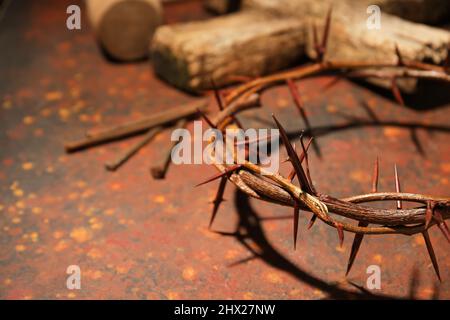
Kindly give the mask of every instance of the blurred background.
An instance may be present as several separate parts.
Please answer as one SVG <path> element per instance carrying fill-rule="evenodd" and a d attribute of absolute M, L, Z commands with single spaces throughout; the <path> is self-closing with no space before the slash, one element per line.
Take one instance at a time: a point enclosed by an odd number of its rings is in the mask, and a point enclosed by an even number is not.
<path fill-rule="evenodd" d="M 366 236 L 350 275 L 345 277 L 346 265 L 353 237 L 348 233 L 342 248 L 334 229 L 320 223 L 306 231 L 311 213 L 301 212 L 298 248 L 293 251 L 290 209 L 248 199 L 231 186 L 227 187 L 224 202 L 211 230 L 208 226 L 216 185 L 194 186 L 216 172 L 208 165 L 170 166 L 164 179 L 155 179 L 149 171 L 170 143 L 170 130 L 163 131 L 116 171 L 105 170 L 104 165 L 141 141 L 138 135 L 71 154 L 65 151 L 66 142 L 83 138 L 86 132 L 140 120 L 153 114 L 211 97 L 211 77 L 226 91 L 232 82 L 229 76 L 242 69 L 240 76 L 255 77 L 308 62 L 313 58 L 307 51 L 307 45 L 293 40 L 307 38 L 290 18 L 282 19 L 284 8 L 268 21 L 265 15 L 234 1 L 77 1 L 73 0 L 15 1 L 1 0 L 0 9 L 0 299 L 304 299 L 347 298 L 359 290 L 349 282 L 365 287 L 367 266 L 380 265 L 382 272 L 382 289 L 373 293 L 398 297 L 408 296 L 413 281 L 417 298 L 431 299 L 438 288 L 440 298 L 450 299 L 450 258 L 445 237 L 434 227 L 430 232 L 441 269 L 442 283 L 438 284 L 421 236 Z M 389 89 L 380 84 L 336 78 L 336 74 L 329 73 L 297 81 L 317 145 L 310 155 L 311 173 L 316 186 L 324 193 L 339 197 L 370 192 L 373 162 L 380 157 L 380 191 L 395 191 L 394 164 L 398 165 L 403 191 L 447 196 L 450 174 L 449 116 L 450 100 L 448 85 L 426 82 L 403 91 L 404 106 L 400 105 Z M 295 107 L 285 84 L 263 91 L 261 110 L 245 112 L 240 119 L 246 127 L 273 127 L 269 114 L 274 113 L 291 132 L 299 132 L 304 126 L 294 114 Z M 387 6 L 388 12 L 443 30 L 448 21 L 448 2 L 431 0 L 421 11 Z M 428 62 L 444 63 L 445 57 L 438 46 L 427 51 L 404 40 L 405 56 L 421 55 Z M 81 290 L 68 290 L 66 268 L 71 265 L 81 266 Z M 274 6 L 272 1 L 248 2 L 243 5 Z M 209 98 L 208 110 L 216 113 L 217 105 Z M 274 34 L 284 34 L 290 41 L 278 41 Z M 196 69 L 197 57 L 205 57 L 205 62 Z M 284 163 L 280 171 L 287 175 L 290 166 Z M 330 35 L 331 49 L 339 46 L 333 42 L 333 30 Z M 337 11 L 335 28 L 343 17 Z M 391 49 L 385 57 L 397 57 Z M 444 34 L 436 31 L 436 41 Z"/>

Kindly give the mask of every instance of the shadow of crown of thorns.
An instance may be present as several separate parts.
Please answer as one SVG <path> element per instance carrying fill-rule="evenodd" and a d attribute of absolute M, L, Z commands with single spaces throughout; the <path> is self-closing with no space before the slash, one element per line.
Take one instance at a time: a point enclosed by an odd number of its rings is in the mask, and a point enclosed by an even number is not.
<path fill-rule="evenodd" d="M 358 195 L 342 199 L 338 199 L 317 191 L 311 179 L 308 160 L 308 148 L 314 141 L 312 137 L 305 145 L 302 135 L 300 139 L 301 151 L 299 155 L 291 143 L 285 130 L 276 117 L 272 115 L 288 155 L 288 160 L 293 167 L 287 178 L 278 173 L 269 173 L 256 163 L 246 161 L 240 164 L 225 165 L 213 163 L 220 172 L 197 185 L 198 186 L 220 179 L 219 187 L 213 202 L 213 209 L 209 225 L 211 227 L 223 198 L 226 182 L 230 181 L 245 194 L 258 199 L 293 208 L 293 232 L 294 250 L 296 246 L 300 210 L 313 212 L 308 228 L 309 230 L 317 219 L 336 229 L 342 247 L 345 231 L 355 234 L 345 274 L 349 273 L 365 235 L 382 234 L 398 234 L 411 235 L 421 233 L 424 240 L 437 277 L 441 281 L 440 271 L 430 238 L 428 229 L 436 225 L 450 243 L 450 233 L 445 220 L 450 217 L 450 198 L 402 192 L 396 164 L 394 168 L 396 192 L 378 192 L 379 163 L 377 158 L 374 164 L 371 193 Z M 254 79 L 236 76 L 242 83 L 225 94 L 218 91 L 215 82 L 211 80 L 214 93 L 220 112 L 211 120 L 206 114 L 199 110 L 200 115 L 212 127 L 224 132 L 227 127 L 233 126 L 242 127 L 235 115 L 250 106 L 244 102 L 252 99 L 264 89 L 282 81 L 287 84 L 294 102 L 307 129 L 310 130 L 310 123 L 307 117 L 301 97 L 293 80 L 327 71 L 339 71 L 343 76 L 368 78 L 373 77 L 382 78 L 391 80 L 391 88 L 394 98 L 403 106 L 404 102 L 396 82 L 397 78 L 419 78 L 450 82 L 448 53 L 445 64 L 441 66 L 406 60 L 401 54 L 399 48 L 395 46 L 397 64 L 379 63 L 358 63 L 331 61 L 326 61 L 325 56 L 333 9 L 329 8 L 321 41 L 319 41 L 316 26 L 312 25 L 314 46 L 317 56 L 316 61 L 312 64 Z M 396 209 L 381 209 L 360 205 L 376 201 L 396 201 Z M 419 203 L 419 207 L 404 209 L 402 202 Z M 329 213 L 345 219 L 333 218 Z M 246 141 L 245 145 L 248 150 L 250 141 Z M 297 176 L 298 185 L 292 183 Z M 251 103 L 250 108 L 260 104 Z"/>

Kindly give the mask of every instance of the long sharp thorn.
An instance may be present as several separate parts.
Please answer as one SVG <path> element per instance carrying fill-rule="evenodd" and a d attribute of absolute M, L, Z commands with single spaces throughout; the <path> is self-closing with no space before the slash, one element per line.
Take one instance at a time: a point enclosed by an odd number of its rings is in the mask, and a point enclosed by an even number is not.
<path fill-rule="evenodd" d="M 437 210 L 433 212 L 437 220 L 438 221 L 444 225 L 447 231 L 449 230 L 444 219 L 443 218 L 441 214 L 438 210 Z"/>
<path fill-rule="evenodd" d="M 293 227 L 293 229 L 294 250 L 296 250 L 296 245 L 298 232 L 299 214 L 300 209 L 299 206 L 298 202 L 296 200 L 294 207 Z"/>
<path fill-rule="evenodd" d="M 435 255 L 431 241 L 429 235 L 428 230 L 427 232 L 426 230 L 422 232 L 423 237 L 425 241 L 426 246 L 431 260 L 436 274 L 440 282 L 441 282 L 441 280 L 438 263 Z"/>
<path fill-rule="evenodd" d="M 303 102 L 302 102 L 300 94 L 297 87 L 295 83 L 292 79 L 287 79 L 286 81 L 288 85 L 290 92 L 290 93 L 303 121 L 307 130 L 312 133 L 311 126 L 311 124 L 305 110 Z M 317 141 L 313 141 L 314 143 L 313 145 L 316 152 L 320 155 L 320 150 Z"/>
<path fill-rule="evenodd" d="M 225 190 L 227 179 L 224 175 L 220 181 L 219 187 L 217 191 L 215 199 L 213 201 L 213 209 L 208 228 L 210 229 L 213 223 L 218 211 L 220 205 L 223 200 L 223 195 Z"/>
<path fill-rule="evenodd" d="M 344 236 L 343 225 L 338 223 L 337 222 L 336 227 L 338 234 L 340 245 L 341 248 L 343 245 L 344 240 Z"/>
<path fill-rule="evenodd" d="M 438 227 L 443 234 L 445 238 L 446 238 L 449 243 L 450 243 L 450 234 L 448 228 L 447 228 L 445 223 L 442 223 L 438 224 Z"/>
<path fill-rule="evenodd" d="M 395 163 L 394 167 L 395 181 L 396 192 L 399 193 L 401 192 L 400 183 L 398 173 L 397 166 Z M 402 201 L 398 200 L 397 203 L 397 208 L 398 210 L 402 209 Z"/>
<path fill-rule="evenodd" d="M 300 160 L 291 143 L 290 142 L 288 137 L 284 129 L 274 115 L 272 116 L 280 132 L 280 135 L 286 148 L 288 155 L 293 166 L 295 170 L 300 183 L 301 188 L 307 193 L 312 194 L 312 191 L 302 167 Z"/>
<path fill-rule="evenodd" d="M 302 144 L 302 148 L 304 149 L 301 154 L 299 158 L 301 163 L 302 163 L 305 158 L 305 154 L 306 155 L 308 150 L 310 146 L 312 141 L 313 141 L 313 138 L 310 138 L 305 148 Z M 292 169 L 288 176 L 288 178 L 291 182 L 294 179 L 296 174 L 295 169 Z M 294 146 L 295 148 L 295 143 Z"/>
<path fill-rule="evenodd" d="M 352 267 L 358 252 L 361 244 L 364 237 L 364 234 L 355 234 L 353 241 L 349 258 L 347 266 L 346 275 L 346 277 L 349 273 Z M 360 221 L 358 224 L 359 227 L 367 227 L 368 223 Z"/>
<path fill-rule="evenodd" d="M 347 267 L 346 276 L 348 275 L 352 267 L 361 244 L 364 237 L 364 234 L 355 234 L 354 239 L 352 245 L 351 252 L 349 258 Z M 371 192 L 375 194 L 378 190 L 379 168 L 379 159 L 377 156 L 375 163 L 374 162 L 374 167 L 372 179 L 372 188 Z M 358 224 L 359 227 L 367 227 L 369 224 L 365 222 L 361 221 Z"/>
<path fill-rule="evenodd" d="M 216 128 L 216 124 L 215 126 L 212 122 L 202 110 L 198 109 L 197 110 L 200 115 L 208 124 L 211 128 Z"/>
<path fill-rule="evenodd" d="M 439 211 L 435 210 L 433 213 L 435 218 L 436 219 L 438 223 L 438 227 L 443 234 L 444 236 L 450 244 L 450 233 L 446 223 L 441 214 Z"/>
<path fill-rule="evenodd" d="M 428 229 L 428 227 L 432 219 L 433 213 L 433 206 L 430 200 L 429 202 L 428 200 L 427 205 L 425 217 L 425 229 Z"/>
<path fill-rule="evenodd" d="M 326 20 L 323 34 L 321 47 L 322 53 L 322 60 L 323 58 L 323 57 L 326 52 L 328 41 L 330 31 L 332 12 L 332 6 L 330 6 L 329 11 L 328 9 Z"/>
<path fill-rule="evenodd" d="M 372 179 L 372 193 L 376 193 L 378 189 L 379 171 L 379 160 L 377 156 L 374 166 L 374 167 Z"/>
<path fill-rule="evenodd" d="M 303 158 L 302 156 L 301 161 L 302 163 L 304 157 L 305 161 L 305 163 L 306 175 L 310 186 L 314 194 L 317 194 L 316 190 L 313 184 L 310 174 L 308 157 L 307 150 L 303 142 L 303 137 L 300 138 L 302 148 L 303 150 L 303 154 L 302 152 Z M 312 137 L 311 137 L 308 144 L 309 145 L 313 139 Z"/>
<path fill-rule="evenodd" d="M 303 103 L 299 92 L 297 87 L 295 83 L 292 79 L 288 78 L 286 81 L 292 97 L 296 106 L 300 113 L 304 113 Z"/>
<path fill-rule="evenodd" d="M 313 214 L 307 227 L 308 230 L 311 229 L 315 222 L 317 218 L 317 215 Z"/>
<path fill-rule="evenodd" d="M 220 91 L 218 90 L 214 80 L 211 77 L 211 83 L 216 101 L 218 106 L 221 111 L 225 108 Z M 243 127 L 241 123 L 237 118 L 235 115 L 231 115 L 231 117 L 236 124 L 240 129 L 243 129 Z"/>
<path fill-rule="evenodd" d="M 302 163 L 305 158 L 307 157 L 307 153 L 312 142 L 313 142 L 313 138 L 311 137 L 308 141 L 306 145 L 306 147 L 301 141 L 302 145 L 302 152 L 299 158 L 301 163 Z"/>
<path fill-rule="evenodd" d="M 397 61 L 397 62 L 399 66 L 403 66 L 404 64 L 404 63 L 401 53 L 397 44 L 395 44 L 395 52 L 398 60 Z"/>
<path fill-rule="evenodd" d="M 391 89 L 394 96 L 396 100 L 400 105 L 404 106 L 405 104 L 403 98 L 399 89 L 397 85 L 396 79 L 394 76 L 392 79 L 391 85 Z"/>
<path fill-rule="evenodd" d="M 289 174 L 287 179 L 292 182 L 295 177 L 296 174 L 294 169 L 292 169 Z"/>
<path fill-rule="evenodd" d="M 206 184 L 219 178 L 226 176 L 232 172 L 238 170 L 243 165 L 238 164 L 236 165 L 231 166 L 227 168 L 226 169 L 226 170 L 222 172 L 220 172 L 216 174 L 204 181 L 194 186 L 197 187 Z"/>
<path fill-rule="evenodd" d="M 324 91 L 328 90 L 334 86 L 339 82 L 345 78 L 343 75 L 336 75 L 333 79 L 328 82 L 323 88 Z"/>

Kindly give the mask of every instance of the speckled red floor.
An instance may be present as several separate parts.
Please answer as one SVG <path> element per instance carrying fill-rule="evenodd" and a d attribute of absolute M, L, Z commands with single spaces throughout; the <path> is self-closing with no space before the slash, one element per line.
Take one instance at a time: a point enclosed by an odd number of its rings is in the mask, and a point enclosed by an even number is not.
<path fill-rule="evenodd" d="M 347 233 L 343 248 L 339 247 L 336 231 L 319 222 L 310 231 L 305 230 L 310 214 L 302 214 L 299 243 L 295 252 L 292 245 L 291 210 L 247 199 L 228 185 L 224 202 L 212 230 L 234 233 L 237 225 L 248 234 L 247 243 L 262 255 L 251 260 L 251 253 L 236 237 L 220 235 L 207 229 L 215 185 L 193 188 L 195 184 L 214 173 L 214 169 L 206 166 L 172 166 L 165 181 L 152 181 L 148 169 L 168 137 L 161 136 L 113 174 L 104 170 L 104 163 L 135 140 L 130 139 L 69 155 L 64 153 L 63 142 L 82 136 L 86 129 L 114 124 L 188 101 L 191 97 L 170 87 L 155 77 L 149 63 L 117 64 L 107 61 L 99 50 L 85 20 L 81 31 L 68 31 L 65 27 L 65 8 L 74 1 L 13 1 L 0 26 L 0 299 L 90 298 L 107 299 L 211 299 L 319 299 L 329 297 L 347 297 L 346 290 L 357 292 L 344 278 L 352 237 Z M 389 93 L 345 81 L 325 90 L 332 77 L 324 76 L 299 82 L 312 124 L 317 130 L 322 157 L 311 154 L 313 180 L 322 192 L 341 197 L 370 191 L 371 168 L 376 155 L 381 157 L 380 190 L 394 190 L 393 165 L 398 164 L 404 191 L 448 195 L 450 164 L 448 89 L 430 87 L 427 92 L 409 99 L 409 107 L 401 107 L 391 100 Z M 366 268 L 374 263 L 382 268 L 382 289 L 373 293 L 400 297 L 407 296 L 412 275 L 416 268 L 419 275 L 418 298 L 430 298 L 433 292 L 436 279 L 421 236 L 378 236 L 366 238 L 348 279 L 364 287 L 367 277 Z M 264 111 L 259 115 L 247 113 L 248 122 L 275 112 L 291 131 L 302 127 L 293 115 L 295 110 L 285 87 L 276 87 L 263 94 Z M 440 298 L 450 298 L 450 261 L 447 242 L 434 227 L 431 234 L 444 282 L 440 286 Z M 166 16 L 169 22 L 207 17 L 197 1 L 167 7 Z M 79 264 L 82 272 L 82 290 L 66 289 L 66 267 Z M 348 116 L 356 116 L 364 120 L 358 121 Z"/>

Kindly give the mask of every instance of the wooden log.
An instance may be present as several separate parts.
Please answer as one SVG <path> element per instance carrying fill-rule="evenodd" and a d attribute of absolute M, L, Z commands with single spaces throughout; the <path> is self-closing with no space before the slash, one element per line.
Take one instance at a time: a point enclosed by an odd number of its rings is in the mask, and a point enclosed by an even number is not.
<path fill-rule="evenodd" d="M 155 30 L 162 22 L 162 9 L 159 0 L 86 0 L 88 16 L 97 38 L 100 44 L 109 55 L 114 59 L 122 61 L 129 61 L 144 58 L 148 56 L 148 44 L 152 37 Z"/>
<path fill-rule="evenodd" d="M 165 140 L 165 144 L 157 155 L 157 159 L 152 162 L 152 166 L 150 168 L 150 172 L 152 176 L 155 180 L 164 179 L 166 175 L 169 166 L 171 162 L 171 151 L 179 141 L 170 141 L 170 136 L 174 129 L 183 128 L 187 125 L 187 119 L 180 119 L 174 126 L 170 128 L 166 134 L 166 138 L 171 142 L 169 144 Z"/>
<path fill-rule="evenodd" d="M 177 87 L 191 91 L 209 89 L 211 77 L 220 86 L 232 83 L 232 75 L 256 77 L 281 69 L 297 62 L 304 51 L 311 58 L 316 58 L 312 40 L 312 23 L 317 24 L 319 31 L 323 26 L 327 11 L 332 1 L 300 0 L 244 0 L 242 12 L 204 21 L 160 27 L 155 34 L 152 49 L 155 70 L 163 78 Z M 385 13 L 382 14 L 381 30 L 369 30 L 366 23 L 368 16 L 365 6 L 342 1 L 333 3 L 333 16 L 326 59 L 348 61 L 396 62 L 395 43 L 406 59 L 421 61 L 429 61 L 439 64 L 446 58 L 450 32 L 439 29 L 407 21 Z M 404 90 L 413 91 L 416 81 L 406 81 L 404 85 L 398 85 Z"/>
<path fill-rule="evenodd" d="M 291 1 L 287 0 L 278 0 L 276 7 L 271 0 L 246 0 L 245 6 L 253 8 L 257 7 L 262 10 L 274 11 L 281 15 L 296 16 L 300 19 L 309 19 L 306 35 L 307 39 L 306 46 L 306 53 L 311 59 L 316 59 L 316 52 L 313 43 L 313 32 L 312 25 L 315 24 L 319 32 L 324 28 L 326 14 L 332 3 L 333 11 L 330 34 L 328 40 L 328 48 L 325 56 L 325 60 L 356 62 L 396 63 L 398 59 L 395 50 L 396 44 L 405 59 L 416 61 L 429 61 L 436 64 L 442 63 L 448 55 L 448 44 L 450 40 L 450 32 L 441 29 L 404 20 L 392 15 L 382 13 L 381 24 L 381 29 L 368 29 L 367 24 L 368 15 L 364 3 L 360 4 L 353 0 L 337 2 L 326 0 L 320 2 L 308 0 Z M 417 79 L 399 79 L 397 83 L 401 90 L 408 93 L 414 92 L 418 83 Z M 388 88 L 392 85 L 390 80 L 376 79 L 368 79 L 371 83 Z"/>
<path fill-rule="evenodd" d="M 150 129 L 144 136 L 144 137 L 123 151 L 113 160 L 109 161 L 105 164 L 105 168 L 110 171 L 115 171 L 126 162 L 135 154 L 152 140 L 163 128 L 162 126 L 158 126 Z"/>
<path fill-rule="evenodd" d="M 357 3 L 342 1 L 338 2 L 327 0 L 320 1 L 308 0 L 299 0 L 295 1 L 285 0 L 277 0 L 276 3 L 270 0 L 246 0 L 245 5 L 263 10 L 274 11 L 281 15 L 303 19 L 309 19 L 309 25 L 307 29 L 307 43 L 306 47 L 308 56 L 315 59 L 315 53 L 313 42 L 312 23 L 316 24 L 319 31 L 323 28 L 328 9 L 333 3 L 333 13 L 326 59 L 337 60 L 392 62 L 397 61 L 395 46 L 397 44 L 403 56 L 410 60 L 422 61 L 426 60 L 438 64 L 446 58 L 448 45 L 450 38 L 450 32 L 441 29 L 407 21 L 391 15 L 383 13 L 381 21 L 381 29 L 369 29 L 366 22 L 369 16 L 366 11 L 367 7 Z"/>
<path fill-rule="evenodd" d="M 204 99 L 193 102 L 153 114 L 145 118 L 108 128 L 82 139 L 66 143 L 65 148 L 66 152 L 73 152 L 85 149 L 94 146 L 116 140 L 146 131 L 156 126 L 163 125 L 171 122 L 191 115 L 206 108 L 208 102 Z"/>
<path fill-rule="evenodd" d="M 152 44 L 152 59 L 156 73 L 172 84 L 182 89 L 190 91 L 202 90 L 211 87 L 211 78 L 219 87 L 230 82 L 229 77 L 234 75 L 254 77 L 273 72 L 291 65 L 302 57 L 304 50 L 305 34 L 302 21 L 295 18 L 283 18 L 259 11 L 247 10 L 247 11 L 235 13 L 204 21 L 186 23 L 160 27 L 156 32 Z"/>

